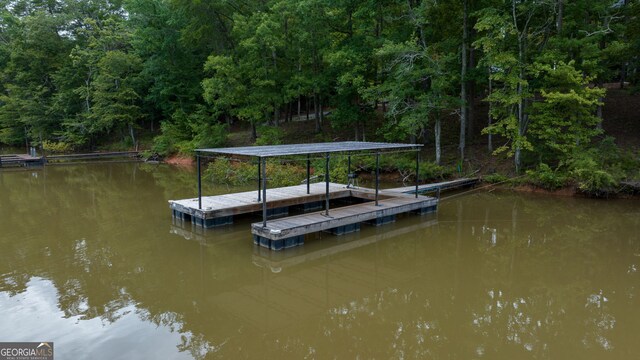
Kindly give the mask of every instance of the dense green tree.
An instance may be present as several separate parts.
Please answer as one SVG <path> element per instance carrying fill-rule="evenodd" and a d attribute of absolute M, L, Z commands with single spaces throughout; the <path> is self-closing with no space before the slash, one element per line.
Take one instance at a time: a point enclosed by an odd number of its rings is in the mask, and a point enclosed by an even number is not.
<path fill-rule="evenodd" d="M 51 112 L 52 103 L 57 89 L 52 75 L 61 68 L 66 59 L 64 54 L 69 48 L 70 42 L 61 35 L 63 20 L 58 14 L 47 13 L 36 8 L 33 12 L 20 17 L 5 13 L 4 19 L 7 29 L 4 35 L 3 51 L 5 62 L 2 73 L 3 92 L 0 96 L 0 125 L 2 129 L 0 141 L 13 144 L 41 139 L 56 129 L 60 120 L 59 115 Z"/>
<path fill-rule="evenodd" d="M 0 142 L 11 144 L 37 144 L 47 140 L 91 148 L 103 142 L 118 141 L 133 146 L 138 142 L 140 129 L 155 134 L 155 150 L 165 153 L 224 143 L 227 127 L 236 122 L 251 128 L 254 141 L 259 131 L 305 113 L 314 115 L 316 133 L 332 127 L 354 133 L 345 137 L 366 141 L 365 134 L 400 141 L 434 142 L 437 162 L 446 146 L 458 146 L 460 160 L 469 157 L 467 144 L 476 142 L 473 133 L 486 110 L 475 99 L 482 97 L 489 105 L 487 133 L 504 143 L 494 148 L 513 156 L 516 172 L 541 162 L 561 162 L 587 145 L 602 126 L 603 83 L 630 81 L 637 88 L 640 39 L 638 2 L 625 0 L 543 0 L 539 1 L 497 0 L 367 0 L 285 0 L 208 2 L 185 0 L 0 0 Z"/>
<path fill-rule="evenodd" d="M 448 51 L 451 44 L 444 40 L 436 42 L 429 39 L 427 29 L 430 24 L 427 15 L 438 6 L 435 2 L 424 2 L 415 8 L 409 5 L 405 8 L 406 15 L 411 19 L 415 30 L 412 38 L 401 43 L 387 42 L 381 47 L 378 53 L 387 70 L 384 83 L 373 89 L 390 103 L 386 115 L 389 120 L 385 129 L 385 136 L 391 140 L 403 140 L 419 137 L 426 137 L 429 128 L 433 128 L 436 164 L 441 162 L 441 133 L 443 113 L 448 109 L 454 109 L 458 103 L 455 87 L 451 79 L 455 78 L 458 70 L 456 53 Z"/>
<path fill-rule="evenodd" d="M 596 115 L 596 109 L 599 104 L 599 99 L 604 96 L 604 89 L 590 86 L 591 79 L 575 68 L 573 61 L 568 63 L 560 62 L 553 66 L 545 64 L 536 66 L 536 71 L 545 85 L 540 94 L 542 101 L 535 102 L 532 106 L 530 118 L 531 123 L 530 127 L 531 141 L 541 161 L 546 163 L 555 162 L 566 159 L 579 148 L 589 144 L 594 137 L 602 132 L 597 126 L 600 120 Z"/>

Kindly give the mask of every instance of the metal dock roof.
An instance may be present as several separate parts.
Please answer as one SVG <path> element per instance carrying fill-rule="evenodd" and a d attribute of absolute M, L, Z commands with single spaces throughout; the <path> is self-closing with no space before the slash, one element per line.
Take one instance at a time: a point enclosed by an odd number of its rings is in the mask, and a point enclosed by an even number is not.
<path fill-rule="evenodd" d="M 227 154 L 232 155 L 261 157 L 259 158 L 270 157 L 311 154 L 345 152 L 370 151 L 399 150 L 414 150 L 424 146 L 420 144 L 389 143 L 377 142 L 365 142 L 347 141 L 345 142 L 336 142 L 314 143 L 301 144 L 279 145 L 239 147 L 196 149 L 197 153 Z"/>

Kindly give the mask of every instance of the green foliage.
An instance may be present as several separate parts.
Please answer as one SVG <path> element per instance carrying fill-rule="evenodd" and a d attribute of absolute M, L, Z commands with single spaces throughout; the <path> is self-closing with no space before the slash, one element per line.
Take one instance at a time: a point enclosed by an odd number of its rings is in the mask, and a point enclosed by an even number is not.
<path fill-rule="evenodd" d="M 436 164 L 432 162 L 421 162 L 420 167 L 420 181 L 443 180 L 452 176 L 455 172 L 454 167 L 450 166 L 443 166 Z"/>
<path fill-rule="evenodd" d="M 65 153 L 70 152 L 73 148 L 71 144 L 62 141 L 58 142 L 46 140 L 44 140 L 42 144 L 42 147 L 46 152 L 51 153 Z"/>
<path fill-rule="evenodd" d="M 531 110 L 529 130 L 531 141 L 540 157 L 557 162 L 584 145 L 590 143 L 591 139 L 603 131 L 596 127 L 600 120 L 595 114 L 596 107 L 602 104 L 600 98 L 604 96 L 606 90 L 590 86 L 592 80 L 574 67 L 574 61 L 568 63 L 560 62 L 554 65 L 536 64 L 536 74 L 545 85 L 541 92 L 542 100 L 534 103 Z"/>
<path fill-rule="evenodd" d="M 458 60 L 452 54 L 445 52 L 441 44 L 435 44 L 427 47 L 418 39 L 412 39 L 402 43 L 385 43 L 376 54 L 387 64 L 388 80 L 371 90 L 374 94 L 380 94 L 389 101 L 389 110 L 385 115 L 389 120 L 381 132 L 387 140 L 405 140 L 411 136 L 419 136 L 423 134 L 432 126 L 435 119 L 440 117 L 442 112 L 457 105 L 456 90 L 451 78 L 457 76 L 451 73 L 457 71 L 453 64 Z"/>
<path fill-rule="evenodd" d="M 623 180 L 626 177 L 636 175 L 640 166 L 640 158 L 631 153 L 621 151 L 615 144 L 612 138 L 608 137 L 595 145 L 586 149 L 582 149 L 576 150 L 568 160 L 563 164 L 568 170 L 582 192 L 595 196 L 603 196 L 615 191 L 619 181 Z"/>
<path fill-rule="evenodd" d="M 258 137 L 256 140 L 255 145 L 276 145 L 283 144 L 283 140 L 285 134 L 282 128 L 270 126 L 259 126 L 257 132 L 258 130 Z"/>
<path fill-rule="evenodd" d="M 494 173 L 492 174 L 484 175 L 482 178 L 483 181 L 490 184 L 494 184 L 503 183 L 509 181 L 509 177 L 505 175 L 498 173 Z"/>
<path fill-rule="evenodd" d="M 348 171 L 348 161 L 347 157 L 335 155 L 331 154 L 329 162 L 329 169 L 330 181 L 345 184 L 349 181 L 347 177 Z M 325 157 L 313 159 L 311 162 L 311 166 L 313 170 L 313 175 L 318 176 L 318 180 L 324 180 L 325 170 L 326 166 Z M 356 161 L 352 158 L 351 171 L 353 174 L 359 169 Z M 305 179 L 306 177 L 306 171 L 305 173 Z"/>
<path fill-rule="evenodd" d="M 557 169 L 551 169 L 548 165 L 544 163 L 540 163 L 538 167 L 534 170 L 527 170 L 526 174 L 528 175 L 529 181 L 535 185 L 548 190 L 556 190 L 561 188 L 567 185 L 569 180 L 567 176 L 564 172 Z"/>
<path fill-rule="evenodd" d="M 497 149 L 515 157 L 516 170 L 539 163 L 563 166 L 599 134 L 595 112 L 604 97 L 602 82 L 626 80 L 637 86 L 639 77 L 637 55 L 640 48 L 639 4 L 631 1 L 410 1 L 276 0 L 232 2 L 224 1 L 150 0 L 40 1 L 5 1 L 0 8 L 0 142 L 17 145 L 61 141 L 75 148 L 99 148 L 112 141 L 123 148 L 141 144 L 138 135 L 161 125 L 152 149 L 165 155 L 178 151 L 189 155 L 194 148 L 225 145 L 227 128 L 220 123 L 242 123 L 261 133 L 256 144 L 278 144 L 285 140 L 277 124 L 299 104 L 318 114 L 331 110 L 331 115 L 323 124 L 317 116 L 315 141 L 334 141 L 335 133 L 320 131 L 330 123 L 335 129 L 351 129 L 356 140 L 369 139 L 433 143 L 436 148 L 436 162 L 440 162 L 440 148 L 449 148 L 466 101 L 462 93 L 485 94 L 493 123 L 483 132 L 500 135 L 505 141 Z M 425 178 L 439 178 L 453 171 L 426 163 L 422 167 Z M 414 167 L 411 159 L 387 165 L 409 177 Z M 462 18 L 468 19 L 469 38 L 463 42 Z M 461 69 L 462 60 L 474 55 L 467 72 Z M 336 174 L 344 174 L 342 160 L 335 159 Z M 470 42 L 480 51 L 461 54 Z M 620 161 L 620 172 L 637 171 Z M 484 109 L 470 102 L 475 108 L 479 120 Z"/>
<path fill-rule="evenodd" d="M 221 184 L 234 185 L 244 185 L 251 184 L 257 181 L 258 173 L 258 167 L 256 163 L 233 161 L 223 158 L 219 158 L 210 163 L 204 173 L 204 177 L 210 181 Z M 286 163 L 268 161 L 266 170 L 268 181 L 268 187 L 277 187 L 299 185 L 306 177 L 306 168 L 297 165 Z"/>
<path fill-rule="evenodd" d="M 154 138 L 153 151 L 163 156 L 178 153 L 189 156 L 193 155 L 193 151 L 198 148 L 203 148 L 222 147 L 227 143 L 228 128 L 226 124 L 214 122 L 210 114 L 203 107 L 197 111 L 188 115 L 180 110 L 174 114 L 174 122 L 165 122 L 161 124 L 162 134 Z"/>
<path fill-rule="evenodd" d="M 613 139 L 609 137 L 596 144 L 585 147 L 577 148 L 562 161 L 556 169 L 552 169 L 542 162 L 536 170 L 527 171 L 529 182 L 546 189 L 553 190 L 572 184 L 576 185 L 581 192 L 591 196 L 604 196 L 616 191 L 619 181 L 637 172 L 640 167 L 640 159 L 634 154 L 627 152 L 622 152 L 615 144 Z"/>
<path fill-rule="evenodd" d="M 570 173 L 577 183 L 580 190 L 588 194 L 598 196 L 602 196 L 614 191 L 615 187 L 617 186 L 617 182 L 612 174 L 603 168 L 601 164 L 593 157 L 588 153 L 584 154 L 580 154 L 570 160 L 569 165 Z"/>

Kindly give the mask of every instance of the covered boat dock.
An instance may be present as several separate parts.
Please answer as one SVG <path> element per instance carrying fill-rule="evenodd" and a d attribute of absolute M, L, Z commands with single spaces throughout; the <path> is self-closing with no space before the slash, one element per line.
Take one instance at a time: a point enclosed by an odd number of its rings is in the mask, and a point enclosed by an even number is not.
<path fill-rule="evenodd" d="M 422 145 L 372 142 L 334 142 L 322 143 L 205 149 L 196 149 L 198 192 L 197 198 L 169 201 L 173 217 L 207 228 L 231 224 L 235 215 L 262 211 L 262 221 L 251 225 L 255 244 L 275 250 L 304 244 L 304 234 L 327 230 L 337 235 L 359 230 L 361 222 L 381 225 L 395 220 L 396 215 L 409 212 L 426 213 L 436 211 L 438 199 L 419 195 L 417 178 L 413 194 L 379 190 L 379 162 L 381 154 L 402 151 L 413 151 L 416 155 L 416 173 L 419 173 L 419 151 Z M 258 158 L 257 191 L 202 197 L 202 158 L 221 155 L 239 158 Z M 376 160 L 374 189 L 355 187 L 350 184 L 330 183 L 330 161 L 332 156 L 348 156 L 348 173 L 351 174 L 351 155 L 374 155 Z M 294 158 L 306 160 L 306 182 L 301 185 L 268 189 L 266 161 L 271 158 Z M 311 159 L 323 158 L 325 162 L 324 183 L 310 183 Z M 348 205 L 331 209 L 330 200 L 344 200 Z M 304 213 L 288 217 L 291 206 L 300 209 Z"/>

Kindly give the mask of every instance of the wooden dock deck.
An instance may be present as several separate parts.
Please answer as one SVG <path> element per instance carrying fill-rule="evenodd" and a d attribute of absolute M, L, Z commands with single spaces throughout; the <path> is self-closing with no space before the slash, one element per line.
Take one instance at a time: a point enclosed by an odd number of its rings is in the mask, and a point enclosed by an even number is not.
<path fill-rule="evenodd" d="M 255 243 L 273 250 L 297 246 L 304 242 L 304 235 L 322 231 L 330 231 L 337 235 L 358 231 L 362 222 L 369 222 L 375 225 L 381 225 L 395 221 L 395 215 L 411 212 L 427 213 L 436 211 L 438 199 L 430 197 L 420 196 L 416 197 L 403 195 L 390 196 L 386 195 L 376 206 L 374 202 L 368 202 L 332 209 L 328 216 L 322 211 L 305 214 L 269 221 L 265 227 L 262 222 L 252 224 L 252 231 Z"/>
<path fill-rule="evenodd" d="M 29 167 L 32 166 L 39 166 L 43 165 L 44 161 L 42 157 L 33 156 L 26 154 L 12 154 L 8 155 L 0 155 L 0 167 L 15 166 Z"/>
<path fill-rule="evenodd" d="M 258 191 L 245 192 L 202 197 L 202 209 L 198 209 L 198 198 L 179 200 L 169 200 L 170 207 L 173 212 L 174 216 L 187 220 L 193 219 L 196 224 L 205 227 L 211 227 L 228 224 L 232 219 L 228 218 L 236 215 L 262 211 L 262 201 L 258 199 Z M 326 187 L 324 183 L 310 184 L 308 195 L 306 184 L 295 186 L 267 189 L 267 207 L 275 216 L 277 211 L 273 210 L 291 206 L 308 204 L 311 210 L 315 205 L 315 209 L 321 208 L 321 202 L 325 200 Z M 329 189 L 330 199 L 337 199 L 352 196 L 351 189 L 342 184 L 330 183 Z"/>

